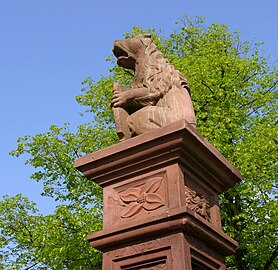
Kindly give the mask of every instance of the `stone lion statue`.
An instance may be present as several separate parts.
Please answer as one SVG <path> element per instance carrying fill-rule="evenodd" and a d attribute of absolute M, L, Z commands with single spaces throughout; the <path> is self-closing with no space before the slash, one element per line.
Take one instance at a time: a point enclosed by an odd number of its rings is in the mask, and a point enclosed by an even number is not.
<path fill-rule="evenodd" d="M 195 115 L 191 99 L 189 86 L 187 79 L 166 60 L 153 42 L 150 34 L 139 34 L 123 40 L 116 40 L 114 43 L 113 52 L 117 59 L 117 64 L 124 68 L 134 70 L 134 79 L 132 84 L 127 87 L 124 87 L 114 82 L 114 89 L 111 104 L 113 110 L 118 136 L 123 140 L 172 123 L 179 120 L 184 119 L 196 128 L 196 122 Z"/>

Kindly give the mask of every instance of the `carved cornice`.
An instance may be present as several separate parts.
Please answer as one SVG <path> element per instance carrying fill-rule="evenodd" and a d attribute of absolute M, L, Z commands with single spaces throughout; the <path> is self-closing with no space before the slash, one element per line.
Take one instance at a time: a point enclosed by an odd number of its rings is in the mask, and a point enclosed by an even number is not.
<path fill-rule="evenodd" d="M 77 159 L 75 163 L 75 167 L 82 172 L 87 178 L 91 179 L 103 187 L 109 185 L 113 182 L 127 179 L 133 175 L 141 172 L 164 166 L 168 164 L 178 163 L 182 165 L 191 173 L 195 174 L 218 193 L 218 194 L 235 185 L 241 178 L 239 171 L 229 163 L 225 157 L 219 153 L 219 151 L 194 130 L 184 119 L 175 123 L 160 129 L 154 130 L 122 142 L 107 148 Z"/>

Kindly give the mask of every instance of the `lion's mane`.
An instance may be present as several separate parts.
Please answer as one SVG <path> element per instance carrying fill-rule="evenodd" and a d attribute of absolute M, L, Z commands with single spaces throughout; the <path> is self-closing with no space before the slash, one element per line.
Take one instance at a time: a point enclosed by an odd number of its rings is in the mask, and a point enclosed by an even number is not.
<path fill-rule="evenodd" d="M 163 94 L 165 94 L 171 90 L 174 87 L 188 91 L 190 93 L 189 85 L 187 80 L 182 73 L 175 69 L 173 65 L 169 63 L 169 61 L 163 57 L 162 53 L 158 50 L 156 45 L 153 43 L 147 43 L 142 40 L 145 45 L 145 51 L 146 59 L 145 70 L 146 72 L 143 79 L 143 83 L 146 87 L 150 89 L 150 92 L 154 92 L 158 91 Z"/>

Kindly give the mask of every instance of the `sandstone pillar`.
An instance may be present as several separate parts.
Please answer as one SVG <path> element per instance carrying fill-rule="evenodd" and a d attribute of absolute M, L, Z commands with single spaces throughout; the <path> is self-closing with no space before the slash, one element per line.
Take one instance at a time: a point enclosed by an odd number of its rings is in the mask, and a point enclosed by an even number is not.
<path fill-rule="evenodd" d="M 104 196 L 103 207 L 103 230 L 90 234 L 87 238 L 91 245 L 103 252 L 103 270 L 151 270 L 166 269 L 171 270 L 198 269 L 225 269 L 225 257 L 233 254 L 237 246 L 236 242 L 222 231 L 218 198 L 219 194 L 232 187 L 241 179 L 240 173 L 207 141 L 193 129 L 184 119 L 168 126 L 148 132 L 78 159 L 75 165 L 77 169 L 83 172 L 86 177 L 100 185 L 103 189 Z"/>

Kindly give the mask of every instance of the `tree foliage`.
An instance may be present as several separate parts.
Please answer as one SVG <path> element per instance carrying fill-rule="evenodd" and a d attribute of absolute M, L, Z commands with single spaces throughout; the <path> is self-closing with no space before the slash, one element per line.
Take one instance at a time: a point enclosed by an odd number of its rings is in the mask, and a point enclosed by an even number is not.
<path fill-rule="evenodd" d="M 185 74 L 190 84 L 192 97 L 197 118 L 198 131 L 205 137 L 240 170 L 244 180 L 221 196 L 222 220 L 224 231 L 237 240 L 239 244 L 236 254 L 228 259 L 228 269 L 278 269 L 277 219 L 278 215 L 277 190 L 277 69 L 270 59 L 264 57 L 260 44 L 241 40 L 238 31 L 233 32 L 225 25 L 215 23 L 207 27 L 203 18 L 190 19 L 185 16 L 177 23 L 176 31 L 163 39 L 153 30 L 144 31 L 136 26 L 127 36 L 134 33 L 151 32 L 158 47 L 176 68 Z M 128 84 L 133 76 L 130 72 L 115 65 L 113 57 L 107 57 L 113 66 L 110 70 L 110 75 L 94 83 L 91 78 L 86 78 L 83 82 L 84 87 L 81 94 L 75 98 L 92 116 L 92 122 L 78 127 L 76 132 L 70 132 L 68 123 L 64 127 L 51 126 L 49 132 L 31 137 L 27 136 L 19 139 L 17 149 L 10 153 L 15 156 L 30 155 L 26 162 L 36 169 L 31 178 L 44 184 L 42 195 L 51 197 L 59 203 L 54 213 L 49 215 L 40 215 L 34 204 L 21 195 L 3 198 L 0 209 L 1 236 L 0 241 L 2 268 L 9 269 L 101 269 L 100 254 L 86 244 L 85 237 L 87 233 L 101 229 L 101 189 L 86 179 L 73 168 L 75 158 L 111 145 L 117 141 L 110 105 L 113 81 L 117 81 L 123 84 Z"/>
<path fill-rule="evenodd" d="M 44 216 L 38 213 L 38 208 L 26 198 L 21 195 L 13 197 L 5 196 L 0 205 L 1 244 L 2 248 L 1 254 L 2 260 L 1 265 L 2 269 L 95 269 L 100 269 L 100 254 L 85 243 L 84 239 L 89 230 L 101 230 L 100 220 L 99 210 L 94 208 L 90 209 L 75 205 L 70 207 L 65 205 L 58 206 L 54 214 Z"/>

